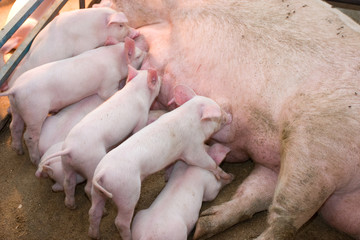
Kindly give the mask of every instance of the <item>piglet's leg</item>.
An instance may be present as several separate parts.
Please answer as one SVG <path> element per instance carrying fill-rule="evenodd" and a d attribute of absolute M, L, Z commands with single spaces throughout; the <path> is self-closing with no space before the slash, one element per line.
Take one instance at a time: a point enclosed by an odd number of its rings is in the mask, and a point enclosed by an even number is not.
<path fill-rule="evenodd" d="M 328 171 L 324 171 L 324 161 L 330 163 L 329 159 L 334 155 L 330 149 L 322 152 L 328 152 L 328 155 L 322 154 L 318 156 L 319 150 L 324 145 L 319 145 L 314 141 L 310 142 L 305 139 L 310 139 L 305 132 L 299 130 L 299 134 L 295 137 L 294 136 L 283 143 L 283 149 L 281 163 L 281 167 L 273 201 L 268 213 L 268 227 L 257 239 L 293 239 L 297 230 L 307 221 L 313 216 L 335 189 L 335 184 L 333 184 L 331 173 Z M 335 166 L 327 166 L 331 169 L 335 169 Z"/>
<path fill-rule="evenodd" d="M 115 224 L 119 232 L 122 239 L 125 240 L 130 240 L 132 239 L 130 227 L 136 205 L 140 197 L 141 186 L 141 182 L 140 178 L 135 174 L 132 176 L 124 176 L 118 181 L 123 183 L 121 187 L 117 187 L 117 192 L 113 192 L 113 200 L 117 207 L 118 213 L 115 220 Z"/>
<path fill-rule="evenodd" d="M 40 155 L 38 146 L 41 128 L 41 126 L 39 125 L 27 125 L 26 131 L 25 131 L 24 135 L 24 139 L 29 152 L 31 162 L 37 166 L 40 160 Z"/>
<path fill-rule="evenodd" d="M 91 200 L 91 196 L 92 182 L 92 178 L 88 178 L 87 181 L 86 185 L 85 186 L 85 190 L 84 188 L 87 197 L 88 197 L 89 200 Z"/>
<path fill-rule="evenodd" d="M 64 190 L 62 185 L 60 183 L 56 182 L 56 183 L 52 185 L 52 191 L 55 192 L 59 192 Z"/>
<path fill-rule="evenodd" d="M 251 173 L 243 182 L 239 187 L 231 200 L 220 205 L 211 207 L 200 214 L 200 217 L 197 223 L 194 235 L 194 239 L 206 239 L 236 224 L 241 221 L 251 218 L 256 213 L 267 209 L 271 202 L 275 189 L 277 178 L 277 174 L 273 171 L 260 165 L 256 165 Z"/>
<path fill-rule="evenodd" d="M 12 119 L 10 126 L 11 133 L 12 139 L 12 144 L 11 142 L 12 148 L 15 152 L 20 155 L 24 154 L 24 151 L 22 145 L 22 137 L 24 129 L 24 122 L 20 115 L 19 114 L 16 109 L 11 107 Z"/>
<path fill-rule="evenodd" d="M 121 213 L 119 212 L 115 220 L 115 224 L 123 240 L 130 240 L 132 239 L 130 227 L 132 218 L 133 216 L 134 210 L 130 210 L 129 212 L 123 212 Z"/>
<path fill-rule="evenodd" d="M 229 180 L 233 179 L 232 175 L 225 172 L 217 165 L 215 161 L 205 150 L 205 148 L 197 148 L 196 150 L 190 151 L 189 152 L 193 153 L 190 155 L 185 155 L 184 160 L 187 164 L 197 166 L 207 170 L 213 173 L 218 180 L 220 179 Z"/>
<path fill-rule="evenodd" d="M 91 199 L 92 205 L 89 211 L 89 220 L 90 224 L 88 233 L 89 237 L 96 239 L 99 239 L 100 237 L 99 229 L 101 220 L 103 214 L 103 210 L 105 206 L 106 198 L 102 195 L 104 194 L 99 193 L 96 189 L 92 188 L 91 195 Z"/>
<path fill-rule="evenodd" d="M 62 156 L 62 160 L 64 173 L 64 183 L 65 203 L 66 206 L 71 209 L 75 209 L 76 207 L 74 194 L 75 196 L 76 177 L 76 173 L 73 169 L 69 164 L 70 159 L 67 155 L 63 155 L 65 156 Z"/>

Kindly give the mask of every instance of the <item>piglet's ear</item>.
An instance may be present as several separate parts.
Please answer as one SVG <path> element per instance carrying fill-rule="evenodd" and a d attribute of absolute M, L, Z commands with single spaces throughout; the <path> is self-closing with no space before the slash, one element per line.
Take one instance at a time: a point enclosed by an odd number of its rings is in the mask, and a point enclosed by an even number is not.
<path fill-rule="evenodd" d="M 218 106 L 212 105 L 203 105 L 201 108 L 201 120 L 204 120 L 214 118 L 221 117 L 221 110 Z"/>
<path fill-rule="evenodd" d="M 118 24 L 127 23 L 128 21 L 128 20 L 124 13 L 120 12 L 112 14 L 108 18 L 108 22 L 107 24 L 108 26 L 112 24 Z"/>
<path fill-rule="evenodd" d="M 49 175 L 52 175 L 53 174 L 53 170 L 52 169 L 49 165 L 45 164 L 43 167 L 43 171 Z"/>
<path fill-rule="evenodd" d="M 180 106 L 189 100 L 196 96 L 196 93 L 189 87 L 185 85 L 176 85 L 174 88 L 174 100 L 177 105 Z"/>
<path fill-rule="evenodd" d="M 127 38 L 126 36 L 125 41 L 124 47 L 126 56 L 127 64 L 129 64 L 133 61 L 135 53 L 135 41 L 132 39 L 128 37 Z"/>
<path fill-rule="evenodd" d="M 153 69 L 147 69 L 148 73 L 147 80 L 148 86 L 150 89 L 154 89 L 156 86 L 158 79 L 157 71 Z"/>
<path fill-rule="evenodd" d="M 128 65 L 128 77 L 126 81 L 126 83 L 127 83 L 137 76 L 138 72 L 135 68 L 130 65 Z"/>

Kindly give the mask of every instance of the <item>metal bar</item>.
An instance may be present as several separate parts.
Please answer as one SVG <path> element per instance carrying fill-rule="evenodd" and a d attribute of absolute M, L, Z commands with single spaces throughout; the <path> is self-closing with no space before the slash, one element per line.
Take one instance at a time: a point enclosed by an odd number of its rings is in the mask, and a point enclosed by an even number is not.
<path fill-rule="evenodd" d="M 68 0 L 56 0 L 50 8 L 46 12 L 36 25 L 24 40 L 23 42 L 12 55 L 5 65 L 1 68 L 0 73 L 0 87 L 4 83 L 28 51 L 33 40 L 43 27 L 55 17 Z"/>
<path fill-rule="evenodd" d="M 11 114 L 7 113 L 4 117 L 4 118 L 1 119 L 1 115 L 0 118 L 0 134 L 4 128 L 5 129 L 6 124 L 9 122 L 10 122 Z"/>
<path fill-rule="evenodd" d="M 1 29 L 0 34 L 0 48 L 4 45 L 6 41 L 10 38 L 23 23 L 35 10 L 44 0 L 30 0 L 5 26 Z"/>
<path fill-rule="evenodd" d="M 91 8 L 94 4 L 97 4 L 101 2 L 101 0 L 92 0 L 87 7 L 87 8 Z"/>
<path fill-rule="evenodd" d="M 331 2 L 345 3 L 347 4 L 360 5 L 360 0 L 328 0 Z"/>
<path fill-rule="evenodd" d="M 79 5 L 80 9 L 85 8 L 85 0 L 79 0 Z"/>

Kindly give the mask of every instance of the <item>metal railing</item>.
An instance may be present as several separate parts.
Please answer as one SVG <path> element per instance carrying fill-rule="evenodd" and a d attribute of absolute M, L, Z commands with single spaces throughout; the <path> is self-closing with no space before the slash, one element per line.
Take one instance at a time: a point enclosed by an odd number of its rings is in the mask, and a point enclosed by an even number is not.
<path fill-rule="evenodd" d="M 18 64 L 23 58 L 28 51 L 33 40 L 36 36 L 58 13 L 66 3 L 69 0 L 56 0 L 50 8 L 46 11 L 42 17 L 20 45 L 1 69 L 0 72 L 0 86 L 6 81 Z M 23 23 L 35 10 L 44 0 L 30 0 L 1 30 L 0 31 L 0 47 L 2 47 L 5 43 L 16 31 Z M 80 0 L 80 2 L 84 2 L 84 0 Z"/>

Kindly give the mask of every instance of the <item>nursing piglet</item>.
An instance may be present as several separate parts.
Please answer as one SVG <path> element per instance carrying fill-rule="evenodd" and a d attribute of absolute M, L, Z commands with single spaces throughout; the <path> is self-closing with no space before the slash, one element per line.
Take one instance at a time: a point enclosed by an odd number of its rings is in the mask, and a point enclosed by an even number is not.
<path fill-rule="evenodd" d="M 233 179 L 223 180 L 224 179 L 217 180 L 211 172 L 196 166 L 190 166 L 182 161 L 177 161 L 172 170 L 169 180 L 164 188 L 149 208 L 138 212 L 133 219 L 132 228 L 132 236 L 133 240 L 142 239 L 171 240 L 186 240 L 188 235 L 195 225 L 198 218 L 201 207 L 203 201 L 212 201 L 217 195 L 223 186 L 231 182 Z M 226 154 L 230 149 L 219 144 L 215 144 L 209 148 L 216 148 L 221 147 L 227 149 L 224 151 L 212 151 L 217 155 L 222 154 L 217 162 L 220 163 L 224 158 Z M 209 151 L 207 152 L 214 158 Z"/>
<path fill-rule="evenodd" d="M 64 140 L 69 132 L 80 120 L 105 101 L 96 94 L 94 94 L 66 107 L 62 109 L 57 113 L 47 117 L 44 122 L 42 126 L 41 131 L 39 142 L 39 151 L 41 156 L 47 152 L 50 147 L 55 144 Z"/>
<path fill-rule="evenodd" d="M 99 96 L 95 94 L 86 98 L 63 109 L 58 113 L 46 118 L 42 127 L 39 142 L 39 150 L 41 158 L 35 175 L 38 177 L 49 177 L 56 182 L 52 187 L 53 191 L 63 191 L 63 186 L 64 174 L 60 156 L 47 161 L 45 161 L 49 156 L 57 152 L 61 151 L 63 142 L 69 132 L 84 116 L 104 102 Z M 84 181 L 84 180 L 79 174 L 77 177 L 77 183 Z"/>
<path fill-rule="evenodd" d="M 52 191 L 56 192 L 63 191 L 64 189 L 63 185 L 64 179 L 64 173 L 62 164 L 60 156 L 55 158 L 49 159 L 47 159 L 49 156 L 57 152 L 61 151 L 63 143 L 63 141 L 61 141 L 51 146 L 45 153 L 41 159 L 37 170 L 35 174 L 36 177 L 41 178 L 39 177 L 45 178 L 49 177 L 50 178 L 55 182 L 52 186 Z M 78 174 L 76 174 L 76 184 L 83 182 L 87 179 L 84 178 Z"/>
<path fill-rule="evenodd" d="M 123 240 L 131 239 L 130 226 L 136 204 L 140 196 L 141 183 L 144 178 L 166 167 L 179 159 L 184 160 L 187 164 L 201 167 L 210 171 L 219 179 L 231 179 L 231 175 L 227 174 L 220 168 L 206 151 L 204 143 L 213 134 L 231 121 L 230 115 L 222 111 L 218 104 L 212 100 L 208 98 L 200 96 L 185 96 L 175 88 L 175 100 L 181 106 L 174 110 L 161 116 L 160 118 L 133 135 L 117 147 L 105 155 L 97 167 L 94 174 L 92 191 L 91 195 L 92 199 L 92 206 L 89 212 L 90 223 L 89 236 L 93 238 L 99 238 L 99 226 L 106 197 L 112 198 L 118 208 L 118 212 L 115 223 Z M 178 102 L 185 101 L 184 105 Z"/>
<path fill-rule="evenodd" d="M 12 116 L 12 121 L 10 126 L 12 138 L 12 146 L 19 154 L 23 153 L 21 138 L 25 123 L 27 127 L 24 136 L 25 141 L 28 148 L 31 161 L 36 165 L 40 158 L 38 147 L 39 138 L 42 125 L 49 112 L 55 112 L 90 95 L 97 94 L 104 100 L 110 97 L 118 90 L 119 82 L 127 76 L 128 72 L 127 63 L 137 68 L 140 66 L 145 54 L 134 46 L 134 41 L 128 37 L 124 43 L 119 43 L 115 45 L 101 47 L 93 50 L 88 51 L 75 57 L 54 62 L 43 65 L 28 71 L 21 75 L 15 85 L 8 91 L 0 94 L 0 96 L 8 95 L 10 100 Z"/>
<path fill-rule="evenodd" d="M 126 37 L 134 38 L 139 34 L 136 30 L 127 26 L 127 17 L 122 13 L 109 8 L 102 7 L 100 8 L 92 8 L 76 10 L 62 13 L 56 17 L 36 36 L 27 54 L 16 69 L 8 82 L 8 86 L 11 87 L 16 79 L 23 73 L 35 67 L 51 62 L 75 56 L 80 54 L 86 51 L 94 49 L 101 46 L 123 42 Z M 6 90 L 6 83 L 1 89 Z"/>
<path fill-rule="evenodd" d="M 75 201 L 74 197 L 75 191 L 77 173 L 87 179 L 87 183 L 85 187 L 85 191 L 90 199 L 90 194 L 93 174 L 97 165 L 105 155 L 109 149 L 118 144 L 134 131 L 137 131 L 146 125 L 150 107 L 155 98 L 158 94 L 160 89 L 160 81 L 155 70 L 151 70 L 137 71 L 129 65 L 129 75 L 125 87 L 116 93 L 105 102 L 81 120 L 69 133 L 65 140 L 61 152 L 52 156 L 62 156 L 65 178 L 64 182 L 65 200 L 65 205 L 70 208 L 75 208 Z"/>

